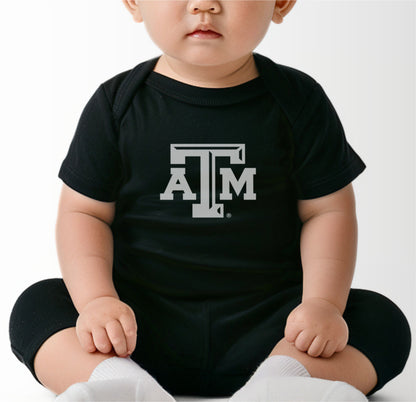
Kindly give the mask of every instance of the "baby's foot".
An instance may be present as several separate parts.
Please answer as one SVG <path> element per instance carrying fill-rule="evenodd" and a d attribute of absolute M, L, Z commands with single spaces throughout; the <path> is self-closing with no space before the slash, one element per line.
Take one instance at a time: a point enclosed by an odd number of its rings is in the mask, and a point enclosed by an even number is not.
<path fill-rule="evenodd" d="M 356 388 L 345 382 L 329 380 L 311 377 L 295 377 L 284 376 L 280 377 L 268 377 L 249 382 L 233 394 L 228 402 L 292 402 L 345 401 L 352 402 L 358 401 L 368 401 L 364 394 Z"/>
<path fill-rule="evenodd" d="M 162 402 L 175 402 L 175 399 L 155 381 L 144 378 L 137 379 L 131 378 L 121 378 L 106 380 L 101 380 L 77 383 L 71 386 L 64 392 L 56 397 L 56 402 L 94 402 L 98 401 L 115 402 L 137 401 Z"/>

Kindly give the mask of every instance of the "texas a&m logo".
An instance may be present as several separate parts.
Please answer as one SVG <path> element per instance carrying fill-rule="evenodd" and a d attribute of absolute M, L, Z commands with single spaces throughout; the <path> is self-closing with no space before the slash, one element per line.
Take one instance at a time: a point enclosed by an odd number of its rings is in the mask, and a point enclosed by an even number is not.
<path fill-rule="evenodd" d="M 171 164 L 186 164 L 186 157 L 198 157 L 200 161 L 200 204 L 196 203 L 192 204 L 192 217 L 197 218 L 215 218 L 224 217 L 224 204 L 216 202 L 215 184 L 216 172 L 215 162 L 217 157 L 228 157 L 230 164 L 245 164 L 245 144 L 171 144 L 170 151 L 170 156 Z M 253 182 L 256 172 L 256 168 L 245 168 L 239 178 L 236 178 L 231 168 L 225 167 L 218 169 L 222 180 L 222 191 L 219 195 L 219 200 L 232 200 L 232 195 L 230 191 L 231 185 L 238 196 L 245 186 L 245 191 L 243 195 L 243 200 L 256 200 L 256 195 L 253 190 Z M 160 200 L 174 200 L 173 191 L 182 191 L 182 200 L 196 200 L 197 196 L 191 190 L 186 178 L 186 167 L 170 167 L 171 177 L 164 192 L 160 194 Z"/>

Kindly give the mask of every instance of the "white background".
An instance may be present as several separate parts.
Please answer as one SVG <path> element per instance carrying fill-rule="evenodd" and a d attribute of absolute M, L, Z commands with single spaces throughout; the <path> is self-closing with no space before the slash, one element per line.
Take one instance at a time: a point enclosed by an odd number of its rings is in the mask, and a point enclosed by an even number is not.
<path fill-rule="evenodd" d="M 53 400 L 53 395 L 34 380 L 29 372 L 10 352 L 8 335 L 8 320 L 14 301 L 27 286 L 41 279 L 60 276 L 55 247 L 54 228 L 61 183 L 56 174 L 66 153 L 82 109 L 99 84 L 115 75 L 161 53 L 148 36 L 143 24 L 135 24 L 120 0 L 30 1 L 3 1 L 0 6 L 1 74 L 1 136 L 0 155 L 2 232 L 1 243 L 2 261 L 0 343 L 2 371 L 0 399 L 9 401 L 32 400 Z M 358 257 L 353 287 L 372 289 L 386 295 L 403 310 L 415 331 L 415 151 L 416 1 L 336 1 L 299 1 L 282 25 L 271 23 L 269 32 L 255 51 L 276 61 L 303 70 L 320 82 L 337 110 L 345 129 L 348 140 L 367 165 L 367 169 L 354 181 L 359 225 Z M 415 357 L 413 351 L 404 372 L 370 399 L 384 401 L 416 401 L 416 391 L 410 380 L 416 378 Z"/>

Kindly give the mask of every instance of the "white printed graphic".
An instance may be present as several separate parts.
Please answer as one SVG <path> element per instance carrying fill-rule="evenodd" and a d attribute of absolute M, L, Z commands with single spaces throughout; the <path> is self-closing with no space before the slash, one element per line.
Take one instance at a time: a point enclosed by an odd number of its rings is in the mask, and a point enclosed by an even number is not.
<path fill-rule="evenodd" d="M 225 157 L 229 158 L 230 164 L 245 164 L 245 144 L 171 144 L 170 151 L 171 164 L 186 164 L 186 157 L 196 157 L 200 158 L 200 203 L 193 204 L 192 213 L 192 217 L 203 218 L 215 218 L 224 217 L 224 204 L 216 203 L 215 184 L 216 171 L 215 162 L 217 157 Z M 236 178 L 231 168 L 220 168 L 219 172 L 222 179 L 222 191 L 219 196 L 220 200 L 232 200 L 232 195 L 230 189 L 230 184 L 233 188 L 238 196 L 245 184 L 245 192 L 243 195 L 244 200 L 256 200 L 256 194 L 254 193 L 253 184 L 254 176 L 256 173 L 256 168 L 245 168 L 241 174 L 240 178 Z M 174 200 L 173 191 L 182 191 L 182 200 L 196 200 L 196 194 L 192 192 L 186 178 L 186 167 L 171 167 L 171 177 L 164 192 L 160 194 L 160 200 Z"/>

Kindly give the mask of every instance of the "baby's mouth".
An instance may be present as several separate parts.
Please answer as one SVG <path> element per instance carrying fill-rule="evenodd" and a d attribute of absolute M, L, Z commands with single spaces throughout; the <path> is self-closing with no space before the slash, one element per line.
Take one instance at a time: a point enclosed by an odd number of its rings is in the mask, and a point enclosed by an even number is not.
<path fill-rule="evenodd" d="M 187 35 L 188 36 L 195 38 L 206 39 L 213 39 L 221 37 L 222 35 L 214 31 L 210 30 L 205 31 L 203 30 L 197 30 Z"/>

